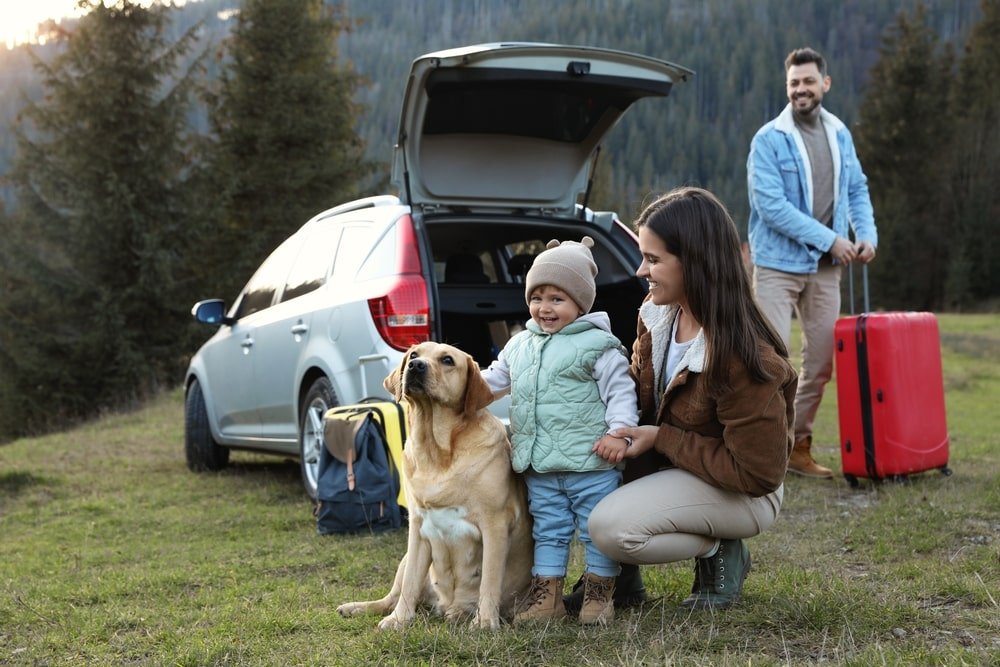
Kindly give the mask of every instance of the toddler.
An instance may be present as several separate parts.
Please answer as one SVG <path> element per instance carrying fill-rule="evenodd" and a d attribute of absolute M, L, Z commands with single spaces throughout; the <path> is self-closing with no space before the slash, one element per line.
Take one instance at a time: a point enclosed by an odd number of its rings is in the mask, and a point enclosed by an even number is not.
<path fill-rule="evenodd" d="M 581 624 L 605 623 L 615 615 L 611 596 L 620 565 L 593 546 L 586 523 L 595 504 L 619 486 L 622 472 L 592 450 L 596 442 L 619 427 L 638 424 L 636 389 L 622 343 L 612 334 L 607 312 L 590 312 L 596 295 L 595 279 L 597 268 L 590 251 L 594 240 L 586 235 L 580 242 L 552 240 L 536 258 L 526 276 L 526 297 L 531 318 L 523 331 L 513 336 L 483 375 L 496 395 L 511 392 L 510 416 L 513 470 L 524 473 L 533 523 L 534 552 L 533 579 L 528 598 L 515 617 L 515 623 L 553 619 L 564 617 L 563 590 L 571 540 L 576 531 L 585 549 L 584 598 L 579 617 Z M 621 451 L 629 445 L 627 439 L 608 438 L 605 442 Z"/>

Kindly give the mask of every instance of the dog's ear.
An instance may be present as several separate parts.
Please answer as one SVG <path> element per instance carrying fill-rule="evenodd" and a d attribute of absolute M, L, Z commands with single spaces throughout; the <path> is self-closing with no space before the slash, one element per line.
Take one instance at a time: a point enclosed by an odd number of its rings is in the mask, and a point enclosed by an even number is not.
<path fill-rule="evenodd" d="M 394 398 L 398 402 L 402 400 L 402 396 L 403 384 L 402 380 L 404 370 L 410 358 L 410 353 L 415 346 L 411 346 L 404 354 L 398 367 L 391 372 L 383 381 L 383 386 Z"/>
<path fill-rule="evenodd" d="M 482 376 L 477 363 L 470 355 L 466 354 L 467 374 L 465 392 L 464 413 L 467 418 L 471 418 L 480 410 L 488 406 L 494 399 L 493 393 L 488 384 Z"/>

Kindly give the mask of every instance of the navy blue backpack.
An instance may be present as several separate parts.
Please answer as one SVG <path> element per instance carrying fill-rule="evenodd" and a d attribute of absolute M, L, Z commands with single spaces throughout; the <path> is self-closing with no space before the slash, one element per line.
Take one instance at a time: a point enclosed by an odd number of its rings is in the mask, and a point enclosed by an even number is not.
<path fill-rule="evenodd" d="M 399 473 L 391 461 L 382 427 L 370 412 L 362 417 L 350 420 L 327 420 L 326 437 L 327 442 L 321 451 L 317 480 L 317 505 L 315 511 L 318 532 L 323 535 L 331 534 L 374 533 L 400 528 L 402 522 L 400 509 L 397 498 L 400 491 Z"/>

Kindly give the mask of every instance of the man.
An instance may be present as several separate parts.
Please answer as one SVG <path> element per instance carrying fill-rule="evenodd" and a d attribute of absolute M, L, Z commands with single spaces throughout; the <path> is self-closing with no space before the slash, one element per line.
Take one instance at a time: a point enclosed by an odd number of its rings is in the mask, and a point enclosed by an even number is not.
<path fill-rule="evenodd" d="M 848 127 L 820 105 L 831 84 L 823 56 L 809 47 L 793 50 L 785 59 L 787 106 L 777 117 L 763 126 L 753 138 L 747 164 L 750 213 L 748 233 L 754 270 L 754 290 L 764 312 L 788 345 L 793 308 L 802 325 L 802 364 L 795 401 L 795 443 L 787 470 L 810 477 L 831 478 L 833 471 L 814 462 L 811 451 L 813 422 L 833 367 L 834 327 L 840 311 L 840 286 L 842 266 L 853 261 L 868 263 L 875 257 L 877 234 L 867 184 Z M 852 227 L 856 243 L 847 237 Z"/>

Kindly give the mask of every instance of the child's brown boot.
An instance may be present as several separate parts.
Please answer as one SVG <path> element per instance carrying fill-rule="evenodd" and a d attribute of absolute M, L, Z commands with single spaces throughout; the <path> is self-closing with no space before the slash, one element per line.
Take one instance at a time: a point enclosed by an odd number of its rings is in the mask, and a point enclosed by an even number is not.
<path fill-rule="evenodd" d="M 521 609 L 514 617 L 514 624 L 529 622 L 562 619 L 566 614 L 563 602 L 563 593 L 564 577 L 546 577 L 534 576 L 527 597 Z"/>
<path fill-rule="evenodd" d="M 579 618 L 581 624 L 605 624 L 614 618 L 614 612 L 613 595 L 615 583 L 615 577 L 601 577 L 588 572 L 584 574 L 584 592 L 583 603 L 580 611 Z"/>

